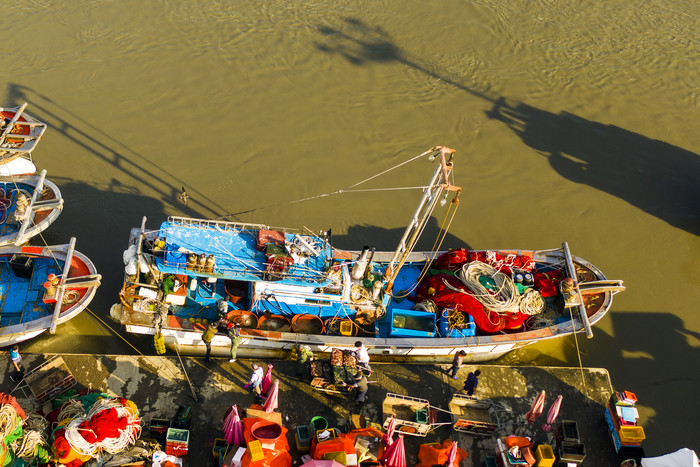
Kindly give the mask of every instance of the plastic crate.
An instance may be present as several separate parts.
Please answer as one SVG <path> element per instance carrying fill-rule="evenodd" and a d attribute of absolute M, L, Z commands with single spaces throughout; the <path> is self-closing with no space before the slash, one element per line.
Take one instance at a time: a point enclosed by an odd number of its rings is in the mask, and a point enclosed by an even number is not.
<path fill-rule="evenodd" d="M 548 444 L 541 444 L 537 446 L 535 451 L 536 467 L 552 467 L 556 460 L 552 446 Z"/>
<path fill-rule="evenodd" d="M 562 420 L 560 427 L 561 439 L 561 443 L 571 443 L 576 444 L 580 443 L 578 427 L 576 421 L 566 420 Z"/>
<path fill-rule="evenodd" d="M 264 459 L 264 455 L 261 444 L 259 440 L 254 440 L 249 442 L 248 442 L 247 446 L 251 461 L 255 462 Z"/>
<path fill-rule="evenodd" d="M 189 439 L 189 430 L 174 428 L 170 427 L 172 428 L 168 428 L 166 439 L 166 442 L 174 442 L 181 443 L 187 446 Z"/>
<path fill-rule="evenodd" d="M 640 444 L 645 438 L 645 434 L 642 426 L 621 426 L 618 432 L 621 443 L 634 444 Z"/>
<path fill-rule="evenodd" d="M 338 433 L 336 429 L 334 428 L 328 428 L 325 430 L 317 430 L 316 432 L 315 439 L 316 437 L 316 442 L 320 442 L 319 435 L 325 431 L 329 431 L 330 432 L 330 436 L 324 440 L 337 438 L 338 437 Z"/>
<path fill-rule="evenodd" d="M 564 462 L 580 464 L 584 460 L 586 456 L 585 446 L 581 443 L 576 444 L 570 443 L 572 444 L 562 444 L 559 448 L 559 455 L 560 461 Z"/>
<path fill-rule="evenodd" d="M 165 446 L 165 450 L 166 454 L 177 457 L 183 457 L 187 455 L 188 451 L 188 446 L 182 443 L 170 441 L 168 441 Z"/>
<path fill-rule="evenodd" d="M 161 441 L 166 439 L 167 432 L 170 427 L 170 420 L 166 419 L 152 418 L 149 424 L 149 433 L 151 437 Z"/>
<path fill-rule="evenodd" d="M 426 408 L 421 408 L 416 410 L 416 422 L 419 423 L 424 424 L 428 422 L 428 409 Z"/>
<path fill-rule="evenodd" d="M 311 433 L 309 427 L 306 425 L 299 425 L 296 429 L 296 434 L 300 442 L 304 443 L 302 442 L 310 443 L 311 439 Z"/>

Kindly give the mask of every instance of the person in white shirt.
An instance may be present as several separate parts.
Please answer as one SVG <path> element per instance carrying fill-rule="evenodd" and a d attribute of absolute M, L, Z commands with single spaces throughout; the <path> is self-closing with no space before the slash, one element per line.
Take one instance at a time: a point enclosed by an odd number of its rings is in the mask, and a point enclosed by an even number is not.
<path fill-rule="evenodd" d="M 252 365 L 253 372 L 249 381 L 244 387 L 248 389 L 256 394 L 256 401 L 262 400 L 261 391 L 261 387 L 263 379 L 263 369 L 254 363 Z"/>
<path fill-rule="evenodd" d="M 368 352 L 366 348 L 361 341 L 355 341 L 355 356 L 357 360 L 358 366 L 364 372 L 369 375 L 372 371 L 369 364 L 369 356 Z"/>

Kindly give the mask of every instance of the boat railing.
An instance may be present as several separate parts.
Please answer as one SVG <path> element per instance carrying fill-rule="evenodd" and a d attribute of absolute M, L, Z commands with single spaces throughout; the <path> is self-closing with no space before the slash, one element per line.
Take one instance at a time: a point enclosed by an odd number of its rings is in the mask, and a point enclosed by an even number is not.
<path fill-rule="evenodd" d="M 21 218 L 22 219 L 18 219 L 21 228 L 18 230 L 14 244 L 18 246 L 26 243 L 31 235 L 26 235 L 26 230 L 33 225 L 33 221 L 36 211 L 49 209 L 62 208 L 63 202 L 62 198 L 47 200 L 37 200 L 43 191 L 45 178 L 47 170 L 43 169 L 40 174 L 36 184 L 29 204 Z"/>
<path fill-rule="evenodd" d="M 209 229 L 213 228 L 223 230 L 239 231 L 240 230 L 275 230 L 287 233 L 301 233 L 301 231 L 287 228 L 271 226 L 271 225 L 236 222 L 211 219 L 203 219 L 172 216 L 168 216 L 168 223 L 194 227 L 208 228 Z"/>

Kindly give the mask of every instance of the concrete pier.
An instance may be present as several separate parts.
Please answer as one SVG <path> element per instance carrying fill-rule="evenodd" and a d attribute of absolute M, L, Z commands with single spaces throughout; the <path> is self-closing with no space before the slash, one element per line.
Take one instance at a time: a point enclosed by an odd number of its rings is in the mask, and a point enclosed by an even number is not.
<path fill-rule="evenodd" d="M 279 410 L 283 424 L 288 430 L 292 456 L 299 462 L 293 435 L 296 425 L 307 424 L 313 416 L 322 415 L 332 426 L 344 431 L 350 429 L 351 414 L 362 414 L 368 420 L 379 424 L 383 423 L 382 403 L 387 391 L 428 400 L 432 406 L 447 410 L 452 394 L 460 392 L 468 372 L 481 369 L 480 383 L 474 396 L 490 399 L 503 408 L 498 413 L 498 436 L 517 435 L 531 437 L 535 443 L 553 443 L 554 433 L 542 430 L 549 408 L 559 394 L 564 397 L 558 419 L 577 421 L 581 442 L 587 447 L 583 466 L 616 467 L 620 464 L 605 423 L 603 409 L 613 390 L 607 370 L 591 368 L 521 367 L 486 365 L 466 365 L 459 370 L 457 381 L 443 372 L 449 365 L 419 364 L 375 364 L 365 404 L 353 403 L 353 395 L 333 395 L 313 390 L 307 382 L 296 378 L 296 362 L 288 360 L 264 360 L 240 359 L 234 363 L 215 358 L 210 364 L 201 358 L 169 356 L 160 357 L 148 356 L 84 355 L 61 354 L 62 358 L 75 380 L 75 389 L 88 388 L 129 399 L 137 405 L 145 426 L 141 437 L 148 437 L 148 425 L 151 418 L 172 419 L 179 406 L 189 406 L 191 410 L 191 432 L 186 466 L 213 466 L 212 451 L 214 439 L 223 437 L 223 417 L 227 408 L 234 403 L 245 409 L 253 403 L 253 395 L 243 388 L 251 373 L 250 363 L 273 364 L 273 377 L 280 381 Z M 408 466 L 416 465 L 419 444 L 455 439 L 470 456 L 461 467 L 483 466 L 485 456 L 493 456 L 497 437 L 475 437 L 454 431 L 450 425 L 436 427 L 424 437 L 405 436 Z M 35 395 L 11 381 L 12 366 L 7 356 L 7 363 L 0 376 L 1 391 L 15 395 L 26 410 L 36 406 Z M 531 425 L 524 418 L 533 400 L 542 389 L 546 391 L 544 413 Z M 55 355 L 24 354 L 24 366 L 29 372 Z"/>

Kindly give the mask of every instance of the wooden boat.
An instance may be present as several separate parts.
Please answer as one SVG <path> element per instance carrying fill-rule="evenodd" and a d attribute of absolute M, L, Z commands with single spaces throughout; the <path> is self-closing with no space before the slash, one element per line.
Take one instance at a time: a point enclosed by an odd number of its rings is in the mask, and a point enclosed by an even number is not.
<path fill-rule="evenodd" d="M 24 112 L 27 102 L 21 106 L 10 108 L 0 108 L 0 176 L 35 174 L 36 168 L 31 157 L 31 153 L 36 147 L 46 129 L 47 125 Z"/>
<path fill-rule="evenodd" d="M 58 218 L 63 208 L 63 200 L 60 191 L 56 185 L 45 178 L 47 172 L 43 170 L 40 175 L 0 177 L 0 246 L 11 245 L 19 246 L 26 243 L 33 237 L 43 231 Z"/>
<path fill-rule="evenodd" d="M 244 341 L 239 350 L 240 355 L 280 356 L 298 344 L 309 345 L 315 352 L 328 352 L 332 348 L 351 349 L 359 339 L 372 354 L 390 357 L 444 357 L 465 349 L 468 361 L 490 360 L 531 343 L 585 332 L 592 337 L 591 326 L 601 319 L 611 307 L 613 294 L 625 289 L 621 281 L 609 281 L 593 264 L 572 255 L 566 243 L 557 249 L 536 251 L 514 250 L 467 251 L 463 250 L 417 252 L 412 251 L 429 217 L 445 193 L 460 193 L 450 182 L 454 150 L 438 146 L 423 154 L 440 161 L 395 252 L 378 252 L 366 247 L 360 252 L 340 251 L 332 246 L 330 235 L 252 224 L 171 217 L 156 230 L 147 231 L 145 217 L 140 228 L 132 229 L 125 257 L 126 273 L 119 304 L 112 309 L 130 333 L 161 334 L 167 345 L 192 354 L 204 350 L 201 335 L 205 322 L 242 313 L 258 316 L 257 329 L 242 329 Z M 314 315 L 324 322 L 323 333 L 293 332 L 282 321 L 297 323 L 300 315 Z M 231 342 L 222 331 L 212 342 L 213 353 L 225 354 Z M 224 311 L 218 311 L 217 303 L 225 303 Z M 190 318 L 199 313 L 202 323 Z"/>
<path fill-rule="evenodd" d="M 95 294 L 101 279 L 92 262 L 83 254 L 75 250 L 75 238 L 71 238 L 70 244 L 41 247 L 37 246 L 7 247 L 0 249 L 0 287 L 3 299 L 0 303 L 0 348 L 32 338 L 47 330 L 54 333 L 58 325 L 72 319 L 88 306 Z"/>

